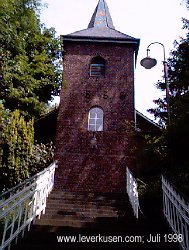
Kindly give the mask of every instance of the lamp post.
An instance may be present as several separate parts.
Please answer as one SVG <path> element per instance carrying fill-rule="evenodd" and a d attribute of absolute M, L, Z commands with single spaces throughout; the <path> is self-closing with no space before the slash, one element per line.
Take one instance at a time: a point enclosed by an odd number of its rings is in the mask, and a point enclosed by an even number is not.
<path fill-rule="evenodd" d="M 95 132 L 93 132 L 93 136 L 90 142 L 91 142 L 91 148 L 96 149 L 97 149 L 97 141 Z"/>
<path fill-rule="evenodd" d="M 147 69 L 151 69 L 153 67 L 157 64 L 157 60 L 153 58 L 152 59 L 149 55 L 150 50 L 149 47 L 154 44 L 158 44 L 162 46 L 163 48 L 163 57 L 164 75 L 166 90 L 166 94 L 167 108 L 168 120 L 168 124 L 170 124 L 170 103 L 169 92 L 168 75 L 168 64 L 166 60 L 165 51 L 165 47 L 162 43 L 158 42 L 154 42 L 150 44 L 149 44 L 147 48 L 147 57 L 141 60 L 140 64 L 145 68 Z"/>

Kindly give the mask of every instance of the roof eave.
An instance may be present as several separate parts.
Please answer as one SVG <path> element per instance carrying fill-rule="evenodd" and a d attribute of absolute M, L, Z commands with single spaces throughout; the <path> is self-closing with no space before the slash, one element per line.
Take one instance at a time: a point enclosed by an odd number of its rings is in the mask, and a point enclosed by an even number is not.
<path fill-rule="evenodd" d="M 150 119 L 146 116 L 137 110 L 135 109 L 136 114 L 140 116 L 147 121 L 153 125 L 160 129 L 162 129 L 162 127 L 158 124 L 152 120 Z"/>
<path fill-rule="evenodd" d="M 63 37 L 63 41 L 74 42 L 79 42 L 77 41 L 84 42 L 90 42 L 95 43 L 93 42 L 106 43 L 121 43 L 130 44 L 134 44 L 139 46 L 140 42 L 140 39 L 125 38 L 107 37 L 88 36 L 75 36 L 65 35 L 61 37 Z"/>

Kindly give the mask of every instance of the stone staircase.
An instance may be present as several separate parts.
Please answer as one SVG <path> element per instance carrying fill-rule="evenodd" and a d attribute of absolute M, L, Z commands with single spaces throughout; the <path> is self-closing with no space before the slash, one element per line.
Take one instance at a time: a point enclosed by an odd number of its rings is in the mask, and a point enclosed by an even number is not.
<path fill-rule="evenodd" d="M 124 239 L 126 237 L 143 236 L 145 240 L 151 234 L 161 234 L 162 238 L 165 232 L 170 232 L 161 218 L 155 218 L 154 221 L 149 221 L 147 218 L 143 217 L 139 220 L 134 217 L 126 194 L 107 194 L 85 193 L 64 192 L 57 190 L 53 190 L 48 198 L 46 210 L 45 214 L 35 221 L 32 226 L 30 232 L 27 232 L 24 238 L 19 240 L 17 245 L 12 245 L 10 250 L 45 250 L 72 249 L 76 250 L 81 249 L 97 249 L 106 247 L 110 249 L 167 249 L 174 250 L 179 249 L 177 244 L 169 244 L 164 242 L 148 244 L 128 242 L 122 243 L 85 243 L 70 243 L 64 242 L 58 243 L 57 236 L 65 236 L 74 237 L 78 240 L 80 236 L 88 237 L 93 236 L 120 236 Z"/>
<path fill-rule="evenodd" d="M 50 196 L 47 203 L 46 212 L 41 218 L 41 219 L 36 221 L 34 225 L 48 225 L 52 227 L 63 227 L 86 228 L 91 227 L 97 224 L 103 218 L 118 218 L 124 216 L 124 208 L 127 204 L 125 196 L 121 195 L 122 198 L 117 196 L 113 197 L 113 195 L 103 195 L 91 193 L 76 193 L 57 191 L 53 191 Z"/>

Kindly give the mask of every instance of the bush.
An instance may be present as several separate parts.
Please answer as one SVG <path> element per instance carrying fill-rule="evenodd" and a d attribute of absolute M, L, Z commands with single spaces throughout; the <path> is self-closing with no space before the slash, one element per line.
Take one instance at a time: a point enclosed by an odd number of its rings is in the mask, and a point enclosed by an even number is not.
<path fill-rule="evenodd" d="M 1 122 L 2 122 L 0 139 L 1 143 L 0 167 L 1 169 L 0 179 L 1 191 L 5 188 L 9 188 L 26 179 L 29 175 L 29 166 L 30 158 L 32 155 L 32 149 L 34 141 L 33 120 L 25 121 L 24 117 L 20 113 L 18 109 L 11 113 L 7 110 L 4 110 L 3 106 L 1 106 L 1 115 L 2 113 Z"/>
<path fill-rule="evenodd" d="M 31 176 L 37 173 L 42 170 L 49 165 L 54 161 L 54 146 L 52 142 L 51 143 L 45 144 L 35 144 L 33 147 L 33 153 L 30 159 L 29 170 L 30 176 Z"/>
<path fill-rule="evenodd" d="M 46 145 L 42 144 L 38 144 L 34 145 L 34 133 L 33 120 L 26 121 L 22 115 L 21 115 L 19 110 L 15 110 L 14 112 L 4 109 L 3 105 L 0 102 L 0 168 L 0 193 L 14 186 L 28 178 L 37 173 L 49 165 L 54 159 L 54 147 L 52 143 Z"/>

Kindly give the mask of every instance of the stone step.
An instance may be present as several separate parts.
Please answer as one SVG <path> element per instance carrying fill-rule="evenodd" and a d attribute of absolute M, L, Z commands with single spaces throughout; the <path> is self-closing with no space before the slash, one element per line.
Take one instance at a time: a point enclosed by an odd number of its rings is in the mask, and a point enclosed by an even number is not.
<path fill-rule="evenodd" d="M 75 199 L 75 193 L 64 193 L 64 198 L 61 197 L 62 192 L 57 192 L 54 190 L 47 199 L 47 204 L 46 213 L 32 225 L 31 230 L 22 241 L 20 241 L 18 245 L 10 249 L 13 250 L 62 250 L 60 249 L 69 250 L 84 250 L 88 249 L 95 250 L 100 250 L 99 244 L 93 244 L 95 243 L 79 245 L 79 244 L 57 243 L 57 235 L 68 235 L 78 236 L 79 234 L 88 236 L 91 235 L 123 235 L 124 237 L 127 235 L 135 236 L 140 235 L 146 235 L 149 237 L 150 234 L 156 235 L 158 233 L 164 234 L 170 232 L 165 227 L 165 231 L 161 231 L 162 227 L 157 228 L 158 223 L 164 227 L 162 218 L 157 217 L 149 218 L 140 216 L 139 221 L 134 217 L 131 206 L 127 198 L 123 199 L 124 196 L 118 196 L 116 200 L 115 196 L 104 195 L 91 194 L 87 199 L 87 195 L 84 196 L 80 194 Z M 161 244 L 128 244 L 102 244 L 102 248 L 106 247 L 113 250 L 122 249 L 132 250 L 155 249 L 176 250 L 180 248 L 174 248 L 174 244 L 165 244 L 162 240 Z M 106 202 L 105 206 L 98 202 Z M 110 203 L 113 199 L 114 204 Z"/>
<path fill-rule="evenodd" d="M 41 218 L 41 219 L 46 218 L 52 218 L 52 219 L 57 216 L 60 218 L 65 217 L 73 216 L 74 217 L 81 218 L 85 217 L 90 218 L 109 218 L 107 217 L 114 218 L 120 217 L 122 216 L 116 213 L 99 213 L 98 211 L 94 212 L 85 212 L 85 211 L 78 213 L 72 212 L 72 216 L 70 212 L 69 211 L 70 215 L 65 213 L 65 212 L 60 211 L 56 212 L 58 211 L 52 211 L 52 212 L 44 214 Z"/>
<path fill-rule="evenodd" d="M 80 193 L 77 193 L 77 194 L 73 192 L 65 193 L 66 192 L 61 192 L 54 190 L 53 192 L 52 190 L 50 197 L 54 197 L 70 199 L 84 199 L 91 200 L 89 199 L 94 200 L 116 200 L 118 199 L 114 196 L 110 196 L 100 195 L 93 193 L 88 194 L 82 193 L 84 194 Z M 121 200 L 121 197 L 120 198 Z"/>
<path fill-rule="evenodd" d="M 40 220 L 36 220 L 35 225 L 58 226 L 74 227 L 76 228 L 85 227 L 87 223 L 93 223 L 101 219 L 105 218 L 109 219 L 118 218 L 124 215 L 123 211 L 126 206 L 128 206 L 128 202 L 124 200 L 122 195 L 116 200 L 114 195 L 109 195 L 89 193 L 84 193 L 64 192 L 57 190 L 53 190 L 53 191 L 48 198 L 46 207 L 45 214 L 41 216 Z"/>
<path fill-rule="evenodd" d="M 75 204 L 80 205 L 97 206 L 116 206 L 116 203 L 114 202 L 110 202 L 100 201 L 102 202 L 94 201 L 90 201 L 80 200 L 72 201 L 64 199 L 60 200 L 62 199 L 48 199 L 48 203 L 46 204 L 53 204 L 51 205 L 58 204 L 66 204 L 71 205 Z"/>
<path fill-rule="evenodd" d="M 58 198 L 74 199 L 75 200 L 79 199 L 96 200 L 94 201 L 101 200 L 113 200 L 117 201 L 119 200 L 123 200 L 127 199 L 127 195 L 125 194 L 106 194 L 90 193 L 86 193 L 78 192 L 80 193 L 72 192 L 68 192 L 57 190 L 53 190 L 51 193 L 50 197 L 53 198 L 53 197 Z"/>
<path fill-rule="evenodd" d="M 62 227 L 69 227 L 78 228 L 82 228 L 86 227 L 88 223 L 92 223 L 94 221 L 91 218 L 87 219 L 86 218 L 82 220 L 80 219 L 82 218 L 76 219 L 76 218 L 74 219 L 73 217 L 69 219 L 70 218 L 61 218 L 57 217 L 52 219 L 48 218 L 39 219 L 35 221 L 34 225 L 41 226 L 45 226 Z"/>
<path fill-rule="evenodd" d="M 118 207 L 118 206 L 102 205 L 93 204 L 89 203 L 83 204 L 71 203 L 67 203 L 63 201 L 61 202 L 56 202 L 50 203 L 48 201 L 46 208 L 46 213 L 51 213 L 54 211 L 70 211 L 79 213 L 81 212 L 85 212 L 96 213 L 98 210 L 98 213 L 107 214 L 115 214 L 113 213 L 121 214 L 125 211 L 126 207 L 127 206 L 122 206 Z"/>
<path fill-rule="evenodd" d="M 73 207 L 69 207 L 69 210 L 68 207 L 56 207 L 46 208 L 46 212 L 44 213 L 49 214 L 56 213 L 61 214 L 72 213 L 78 214 L 85 213 L 89 213 L 106 214 L 121 214 L 121 211 L 118 211 L 114 209 L 108 208 L 79 208 L 77 206 Z"/>
<path fill-rule="evenodd" d="M 86 211 L 91 210 L 99 210 L 103 212 L 104 211 L 117 211 L 116 207 L 109 206 L 105 205 L 100 206 L 95 204 L 84 204 L 64 203 L 65 202 L 59 203 L 50 203 L 48 202 L 46 207 L 46 211 L 53 209 L 60 210 L 73 210 L 77 211 L 86 210 Z"/>
<path fill-rule="evenodd" d="M 109 225 L 111 232 L 113 227 L 117 230 L 114 232 L 118 231 L 118 229 L 116 225 L 119 224 L 119 231 L 127 229 L 128 224 L 130 227 L 130 220 L 125 221 L 121 218 L 117 217 L 105 217 L 99 218 L 101 217 L 96 218 L 88 217 L 72 217 L 74 216 L 66 217 L 62 218 L 58 216 L 54 216 L 53 218 L 44 218 L 36 220 L 34 224 L 36 226 L 45 226 L 58 228 L 59 227 L 79 228 L 83 228 L 88 229 L 101 228 L 101 230 L 106 227 L 106 231 Z"/>
<path fill-rule="evenodd" d="M 49 197 L 48 200 L 48 204 L 58 204 L 62 203 L 67 204 L 76 204 L 83 205 L 87 204 L 89 205 L 104 206 L 102 205 L 113 206 L 113 207 L 117 206 L 121 207 L 122 206 L 127 206 L 128 202 L 127 202 L 124 200 L 106 200 L 95 200 L 79 199 L 73 199 L 59 198 Z"/>

